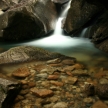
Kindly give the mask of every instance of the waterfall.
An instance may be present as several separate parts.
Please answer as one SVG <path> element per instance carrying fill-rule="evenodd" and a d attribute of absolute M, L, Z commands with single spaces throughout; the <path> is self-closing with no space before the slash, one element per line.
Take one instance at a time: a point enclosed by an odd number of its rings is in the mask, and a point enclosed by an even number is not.
<path fill-rule="evenodd" d="M 82 30 L 77 34 L 74 35 L 77 37 L 83 38 L 88 37 L 88 28 L 85 28 Z"/>
<path fill-rule="evenodd" d="M 62 35 L 62 31 L 61 27 L 62 23 L 62 20 L 66 17 L 68 9 L 70 8 L 70 2 L 72 1 L 69 1 L 69 2 L 65 4 L 62 8 L 63 8 L 61 13 L 57 21 L 54 33 L 52 34 L 56 36 L 58 35 Z"/>
<path fill-rule="evenodd" d="M 82 47 L 80 46 L 84 46 L 84 44 L 85 44 L 90 43 L 87 45 L 86 46 L 89 46 L 90 44 L 91 43 L 87 40 L 89 39 L 84 39 L 82 38 L 84 36 L 78 36 L 81 37 L 81 38 L 73 37 L 75 38 L 73 38 L 69 36 L 66 36 L 63 34 L 62 33 L 63 30 L 62 30 L 61 26 L 63 18 L 65 18 L 67 14 L 68 10 L 70 7 L 71 0 L 70 1 L 62 6 L 62 11 L 57 21 L 54 33 L 51 35 L 50 36 L 39 39 L 34 40 L 29 42 L 25 42 L 17 44 L 14 44 L 14 46 L 22 45 L 26 45 L 37 46 L 42 47 L 48 49 L 49 49 L 49 48 L 53 50 L 55 49 L 55 51 L 59 51 L 56 49 L 63 48 L 67 48 L 71 47 L 71 48 L 79 46 Z M 82 31 L 81 35 L 82 35 L 86 32 L 83 32 L 86 30 Z"/>
<path fill-rule="evenodd" d="M 63 30 L 61 29 L 62 21 L 67 15 L 68 11 L 68 10 L 70 7 L 71 0 L 63 6 L 63 9 L 57 21 L 57 22 L 54 33 L 52 34 L 57 37 L 59 34 L 59 37 L 64 37 L 62 33 Z M 87 33 L 88 28 L 84 28 L 81 32 L 76 35 L 76 37 L 82 37 L 80 38 L 85 37 L 87 36 L 85 36 Z"/>
<path fill-rule="evenodd" d="M 86 33 L 88 28 L 84 28 L 81 33 L 80 35 L 81 37 L 85 37 Z"/>

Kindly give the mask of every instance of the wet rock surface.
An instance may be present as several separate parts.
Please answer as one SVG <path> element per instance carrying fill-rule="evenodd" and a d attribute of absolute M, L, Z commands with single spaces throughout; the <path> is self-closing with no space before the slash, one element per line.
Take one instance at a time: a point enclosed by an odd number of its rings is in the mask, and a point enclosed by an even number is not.
<path fill-rule="evenodd" d="M 12 105 L 15 98 L 18 94 L 21 87 L 21 84 L 16 81 L 8 80 L 10 79 L 5 79 L 0 77 L 0 108 L 8 108 L 6 107 L 11 108 L 11 104 Z"/>
<path fill-rule="evenodd" d="M 1 22 L 0 31 L 0 38 L 4 40 L 15 42 L 16 41 L 23 41 L 32 39 L 37 38 L 39 38 L 49 33 L 54 30 L 55 26 L 56 19 L 57 17 L 56 8 L 54 4 L 54 3 L 49 0 L 26 0 L 28 1 L 22 0 L 15 0 L 17 1 L 11 0 L 10 2 L 7 0 L 1 0 L 0 3 L 0 24 Z"/>
<path fill-rule="evenodd" d="M 60 58 L 62 59 L 66 58 L 69 59 L 73 59 L 70 61 L 75 62 L 76 59 L 74 57 L 70 57 L 63 55 L 59 53 L 54 53 L 50 52 L 38 47 L 28 46 L 21 46 L 17 47 L 11 48 L 9 50 L 4 52 L 0 54 L 0 64 L 6 64 L 15 63 L 19 63 L 28 61 L 37 60 L 43 60 L 41 61 L 53 59 L 55 58 L 56 59 Z"/>

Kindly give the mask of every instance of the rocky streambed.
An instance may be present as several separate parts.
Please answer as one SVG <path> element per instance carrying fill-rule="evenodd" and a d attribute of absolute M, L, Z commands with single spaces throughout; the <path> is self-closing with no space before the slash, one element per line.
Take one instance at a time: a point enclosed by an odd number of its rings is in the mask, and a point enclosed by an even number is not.
<path fill-rule="evenodd" d="M 13 89 L 13 93 L 15 92 L 16 94 L 14 98 L 15 99 L 12 98 L 13 94 L 12 93 L 8 95 L 8 102 L 5 97 L 3 101 L 0 97 L 0 102 L 1 108 L 7 108 L 8 103 L 12 104 L 10 108 L 98 108 L 108 108 L 108 103 L 107 99 L 108 95 L 108 70 L 101 67 L 100 68 L 94 67 L 96 68 L 89 68 L 76 60 L 72 58 L 66 58 L 62 59 L 58 58 L 55 57 L 54 59 L 44 60 L 45 61 L 35 60 L 34 62 L 28 63 L 23 63 L 9 72 L 3 71 L 3 66 L 0 66 L 1 71 L 0 76 L 1 80 L 0 85 L 3 85 L 4 85 L 2 82 L 6 79 L 9 83 L 11 79 L 13 81 L 10 85 L 14 85 L 15 86 L 14 87 L 6 85 L 5 86 L 5 88 L 7 88 L 11 87 L 11 89 L 17 87 L 19 87 L 14 84 L 19 84 L 20 86 L 17 92 L 16 93 Z M 3 96 L 9 93 L 8 91 L 9 89 L 5 90 L 8 92 L 3 92 L 4 88 L 4 87 L 0 86 L 3 88 L 1 90 L 0 88 L 1 97 L 3 94 Z M 5 103 L 5 107 L 3 106 L 4 104 L 2 103 Z M 12 99 L 13 101 L 9 101 Z M 7 68 L 9 65 L 8 63 Z M 16 81 L 17 83 L 14 82 Z"/>

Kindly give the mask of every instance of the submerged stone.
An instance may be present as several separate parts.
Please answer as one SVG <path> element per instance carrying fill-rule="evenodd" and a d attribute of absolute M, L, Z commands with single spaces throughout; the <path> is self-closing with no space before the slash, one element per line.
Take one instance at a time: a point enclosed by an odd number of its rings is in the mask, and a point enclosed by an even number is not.
<path fill-rule="evenodd" d="M 38 97 L 45 98 L 46 97 L 50 97 L 54 95 L 53 91 L 51 90 L 45 89 L 41 89 L 33 88 L 32 87 L 31 92 Z"/>
<path fill-rule="evenodd" d="M 28 68 L 26 67 L 23 67 L 19 68 L 12 73 L 12 74 L 14 77 L 23 78 L 27 77 L 31 74 Z"/>

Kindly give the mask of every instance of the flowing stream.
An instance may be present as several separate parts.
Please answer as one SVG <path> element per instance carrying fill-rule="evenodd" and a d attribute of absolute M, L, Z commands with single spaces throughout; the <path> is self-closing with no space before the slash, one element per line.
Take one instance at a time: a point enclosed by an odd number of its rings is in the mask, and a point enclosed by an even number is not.
<path fill-rule="evenodd" d="M 103 52 L 94 47 L 93 43 L 91 43 L 89 39 L 85 38 L 84 37 L 85 34 L 86 36 L 87 28 L 83 29 L 85 30 L 82 30 L 78 37 L 74 37 L 66 36 L 62 33 L 61 24 L 62 19 L 67 16 L 66 15 L 66 14 L 68 10 L 70 4 L 68 3 L 63 10 L 63 11 L 58 19 L 55 29 L 54 33 L 50 36 L 40 39 L 37 39 L 32 41 L 20 43 L 15 44 L 5 43 L 0 43 L 0 47 L 3 48 L 8 49 L 14 46 L 24 45 L 28 45 L 41 47 L 52 52 L 58 52 L 69 56 L 76 57 L 78 61 L 82 62 L 90 66 L 91 68 L 91 66 L 96 67 L 94 66 L 99 67 L 105 67 L 106 69 L 108 62 L 108 58 L 107 54 L 106 54 Z"/>

